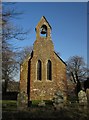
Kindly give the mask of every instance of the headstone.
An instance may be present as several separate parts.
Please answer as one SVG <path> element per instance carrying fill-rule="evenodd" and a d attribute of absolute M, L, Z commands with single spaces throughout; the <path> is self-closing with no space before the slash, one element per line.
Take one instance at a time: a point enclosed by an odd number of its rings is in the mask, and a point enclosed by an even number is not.
<path fill-rule="evenodd" d="M 64 98 L 63 94 L 59 89 L 55 94 L 54 99 L 53 97 L 53 102 L 54 108 L 59 110 L 63 108 L 64 106 Z"/>
<path fill-rule="evenodd" d="M 79 90 L 81 91 L 78 93 L 79 104 L 82 105 L 87 105 L 87 99 L 86 92 L 82 91 L 84 90 Z"/>
<path fill-rule="evenodd" d="M 28 106 L 28 97 L 26 93 L 25 92 L 21 92 L 18 94 L 17 101 L 17 105 L 18 109 L 22 110 L 23 109 L 27 108 Z"/>
<path fill-rule="evenodd" d="M 43 100 L 39 102 L 38 106 L 43 107 L 45 106 L 45 102 Z"/>
<path fill-rule="evenodd" d="M 89 88 L 87 88 L 86 90 L 87 100 L 89 106 Z"/>

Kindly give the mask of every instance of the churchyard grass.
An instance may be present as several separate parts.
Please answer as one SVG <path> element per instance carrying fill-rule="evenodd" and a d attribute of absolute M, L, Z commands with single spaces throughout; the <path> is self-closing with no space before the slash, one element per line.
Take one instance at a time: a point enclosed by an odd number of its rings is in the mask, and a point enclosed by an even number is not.
<path fill-rule="evenodd" d="M 0 101 L 1 104 L 2 102 L 2 110 L 4 111 L 8 111 L 17 110 L 17 101 L 13 100 L 4 100 Z"/>
<path fill-rule="evenodd" d="M 17 107 L 17 101 L 11 100 L 2 100 L 4 101 L 0 101 L 0 105 L 2 102 L 2 108 L 3 106 L 2 111 L 2 120 L 20 120 L 25 119 L 23 120 L 28 119 L 33 120 L 34 118 L 43 119 L 41 118 L 47 119 L 45 118 L 49 119 L 48 118 L 52 120 L 58 119 L 63 120 L 89 120 L 89 109 L 81 109 L 80 111 L 79 106 L 79 104 L 75 102 L 76 103 L 70 103 L 68 102 L 66 106 L 65 105 L 64 109 L 59 110 L 55 110 L 53 107 L 53 105 L 51 105 L 50 101 L 45 101 L 47 102 L 46 106 L 42 107 L 38 107 L 38 105 L 36 105 L 40 102 L 38 101 L 33 101 L 33 102 L 32 106 L 27 109 L 23 110 L 18 110 Z"/>

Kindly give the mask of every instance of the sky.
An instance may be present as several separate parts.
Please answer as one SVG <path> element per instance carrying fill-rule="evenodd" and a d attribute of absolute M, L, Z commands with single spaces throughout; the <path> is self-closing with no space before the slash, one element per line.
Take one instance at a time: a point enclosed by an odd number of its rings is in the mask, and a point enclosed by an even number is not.
<path fill-rule="evenodd" d="M 88 0 L 25 0 L 25 2 L 88 2 Z M 3 0 L 3 2 L 24 2 L 24 0 Z"/>
<path fill-rule="evenodd" d="M 21 42 L 17 42 L 15 43 L 16 45 L 21 47 L 28 46 L 32 46 L 34 42 L 36 39 L 36 35 L 35 28 L 42 16 L 45 16 L 52 28 L 52 33 L 51 31 L 52 36 L 52 40 L 54 44 L 54 47 L 55 51 L 60 53 L 60 57 L 65 61 L 67 61 L 69 57 L 76 55 L 78 55 L 84 57 L 85 61 L 87 61 L 87 3 L 85 2 L 74 2 L 76 3 L 70 2 L 53 2 L 55 3 L 49 2 L 49 3 L 44 2 L 40 3 L 40 2 L 35 3 L 29 2 L 17 2 L 15 5 L 16 10 L 24 13 L 25 14 L 21 15 L 19 19 L 13 19 L 15 24 L 24 28 L 25 29 L 30 29 L 30 33 L 27 36 L 26 40 L 25 40 Z"/>

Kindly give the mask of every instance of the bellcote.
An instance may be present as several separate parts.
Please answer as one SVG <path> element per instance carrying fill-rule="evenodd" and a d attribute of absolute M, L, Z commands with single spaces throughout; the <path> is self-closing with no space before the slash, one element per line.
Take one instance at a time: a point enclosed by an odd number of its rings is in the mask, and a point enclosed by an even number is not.
<path fill-rule="evenodd" d="M 36 39 L 42 38 L 43 39 L 49 39 L 50 41 L 51 37 L 51 31 L 52 29 L 50 25 L 44 16 L 42 16 L 41 20 L 40 20 L 35 29 L 36 31 Z"/>

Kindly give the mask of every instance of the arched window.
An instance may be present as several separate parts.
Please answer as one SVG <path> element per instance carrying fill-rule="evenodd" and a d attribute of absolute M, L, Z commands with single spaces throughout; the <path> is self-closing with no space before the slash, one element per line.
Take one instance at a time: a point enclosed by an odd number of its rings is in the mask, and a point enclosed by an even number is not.
<path fill-rule="evenodd" d="M 52 80 L 52 65 L 50 60 L 48 60 L 47 67 L 47 80 Z"/>
<path fill-rule="evenodd" d="M 37 80 L 41 80 L 41 62 L 42 61 L 38 60 L 37 67 Z"/>

